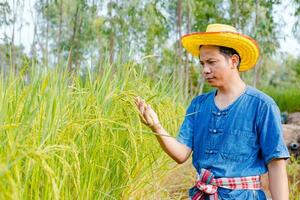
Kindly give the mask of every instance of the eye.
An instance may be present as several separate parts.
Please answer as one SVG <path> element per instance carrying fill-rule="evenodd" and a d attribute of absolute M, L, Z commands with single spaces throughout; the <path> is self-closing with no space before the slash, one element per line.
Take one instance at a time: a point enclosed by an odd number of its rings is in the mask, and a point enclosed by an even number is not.
<path fill-rule="evenodd" d="M 208 64 L 213 64 L 217 61 L 208 61 Z"/>

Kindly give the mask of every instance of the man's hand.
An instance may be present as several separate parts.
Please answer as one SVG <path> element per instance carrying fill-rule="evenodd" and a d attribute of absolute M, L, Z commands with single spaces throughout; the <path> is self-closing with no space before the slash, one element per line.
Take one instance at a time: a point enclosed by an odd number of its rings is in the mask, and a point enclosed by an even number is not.
<path fill-rule="evenodd" d="M 143 123 L 149 127 L 154 131 L 161 126 L 157 115 L 153 109 L 152 109 L 150 105 L 147 104 L 144 100 L 139 97 L 135 97 L 135 104 L 136 104 L 139 111 L 140 118 L 142 122 Z"/>
<path fill-rule="evenodd" d="M 140 113 L 140 115 L 141 121 L 152 129 L 152 131 L 156 133 L 156 137 L 162 148 L 166 153 L 178 163 L 183 163 L 188 159 L 191 154 L 191 149 L 183 144 L 179 142 L 173 137 L 162 127 L 160 123 L 157 115 L 151 107 L 150 105 L 147 105 L 145 101 L 139 97 L 135 97 L 135 102 L 137 106 Z"/>

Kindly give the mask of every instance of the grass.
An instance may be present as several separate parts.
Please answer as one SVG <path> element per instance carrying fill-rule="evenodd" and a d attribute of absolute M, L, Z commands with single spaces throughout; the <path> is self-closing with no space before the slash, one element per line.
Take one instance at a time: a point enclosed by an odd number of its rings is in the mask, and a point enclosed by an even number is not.
<path fill-rule="evenodd" d="M 300 163 L 300 159 L 296 159 L 292 156 L 290 160 L 290 162 L 287 166 L 287 171 L 289 175 L 289 185 L 290 199 L 293 200 L 299 200 L 300 194 L 300 169 L 299 167 Z"/>
<path fill-rule="evenodd" d="M 162 80 L 153 85 L 149 78 L 143 76 L 143 70 L 138 66 L 131 63 L 115 69 L 111 66 L 106 66 L 103 74 L 96 75 L 88 71 L 82 77 L 75 75 L 71 76 L 65 71 L 54 70 L 44 71 L 32 70 L 29 76 L 21 75 L 15 77 L 12 73 L 8 78 L 2 75 L 0 89 L 0 199 L 128 199 L 153 198 L 157 195 L 162 196 L 168 196 L 168 194 L 160 184 L 172 161 L 163 153 L 151 132 L 140 123 L 133 99 L 134 96 L 139 95 L 147 99 L 159 113 L 163 122 L 171 133 L 175 134 L 184 114 L 184 108 L 175 104 L 177 100 L 169 95 L 173 90 L 169 84 Z"/>
<path fill-rule="evenodd" d="M 300 88 L 291 87 L 289 88 L 276 88 L 271 87 L 267 88 L 262 88 L 262 91 L 266 92 L 269 95 L 275 100 L 279 107 L 281 111 L 294 112 L 299 112 L 300 110 L 300 100 L 299 102 L 300 96 Z"/>

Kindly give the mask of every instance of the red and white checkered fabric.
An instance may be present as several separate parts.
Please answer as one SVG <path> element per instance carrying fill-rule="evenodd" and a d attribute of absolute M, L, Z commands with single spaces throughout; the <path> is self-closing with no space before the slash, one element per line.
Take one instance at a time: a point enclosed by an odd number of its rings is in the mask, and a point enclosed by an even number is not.
<path fill-rule="evenodd" d="M 231 178 L 221 178 L 215 179 L 213 175 L 210 171 L 205 169 L 201 169 L 201 172 L 199 176 L 198 174 L 198 180 L 197 180 L 195 185 L 190 191 L 190 199 L 195 200 L 203 200 L 206 198 L 205 197 L 209 196 L 209 199 L 214 200 L 218 200 L 218 196 L 217 191 L 218 187 L 220 187 L 230 189 L 245 189 L 260 190 L 261 188 L 260 176 L 239 177 Z"/>

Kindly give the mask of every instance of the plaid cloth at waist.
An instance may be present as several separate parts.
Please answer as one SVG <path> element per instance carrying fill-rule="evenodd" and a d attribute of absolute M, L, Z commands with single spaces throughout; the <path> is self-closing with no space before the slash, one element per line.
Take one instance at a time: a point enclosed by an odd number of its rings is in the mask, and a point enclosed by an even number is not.
<path fill-rule="evenodd" d="M 230 189 L 248 189 L 257 190 L 261 189 L 261 187 L 260 176 L 239 177 L 231 178 L 221 178 L 215 179 L 213 175 L 210 171 L 205 169 L 201 169 L 201 172 L 199 176 L 198 174 L 198 179 L 196 182 L 195 186 L 189 190 L 189 196 L 191 200 L 203 200 L 208 196 L 210 200 L 218 200 L 218 196 L 217 191 L 218 187 L 220 187 Z"/>

